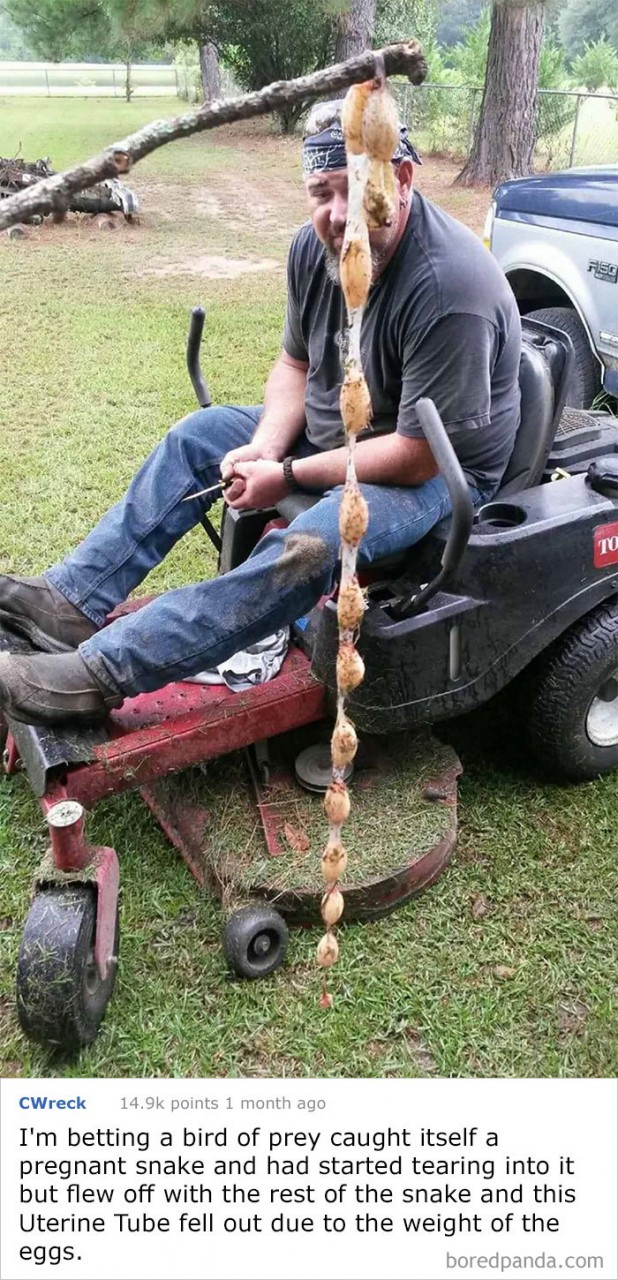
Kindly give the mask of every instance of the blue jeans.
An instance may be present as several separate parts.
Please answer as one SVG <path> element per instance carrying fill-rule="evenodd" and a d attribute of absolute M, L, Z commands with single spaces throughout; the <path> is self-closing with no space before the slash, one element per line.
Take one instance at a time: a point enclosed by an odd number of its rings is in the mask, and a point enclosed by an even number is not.
<path fill-rule="evenodd" d="M 233 654 L 307 613 L 333 585 L 339 556 L 338 514 L 341 486 L 326 492 L 319 502 L 286 528 L 265 535 L 245 562 L 223 576 L 170 590 L 136 612 L 115 621 L 80 646 L 80 654 L 92 672 L 127 696 L 155 689 L 219 664 Z M 128 596 L 212 504 L 208 498 L 184 504 L 181 498 L 220 479 L 219 461 L 230 450 L 250 441 L 262 408 L 214 407 L 194 412 L 173 427 L 138 471 L 122 500 L 108 512 L 74 552 L 46 572 L 46 578 L 94 623 L 101 627 L 108 613 Z M 452 509 L 444 479 L 437 477 L 417 487 L 360 486 L 369 505 L 369 529 L 360 547 L 359 564 L 366 565 L 413 545 Z M 298 442 L 297 453 L 312 451 L 304 437 Z M 487 497 L 472 489 L 475 504 Z"/>

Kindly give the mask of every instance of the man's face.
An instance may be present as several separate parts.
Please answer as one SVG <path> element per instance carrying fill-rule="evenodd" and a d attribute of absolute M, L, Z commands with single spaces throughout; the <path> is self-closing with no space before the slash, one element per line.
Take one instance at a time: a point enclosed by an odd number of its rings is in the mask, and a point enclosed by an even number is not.
<path fill-rule="evenodd" d="M 316 234 L 324 246 L 326 266 L 331 279 L 338 282 L 340 255 L 344 237 L 348 203 L 348 184 L 347 169 L 312 173 L 306 178 L 306 186 L 312 223 Z M 411 188 L 412 164 L 404 160 L 395 171 L 397 205 L 392 223 L 379 229 L 370 231 L 369 236 L 373 267 L 373 280 L 377 279 L 391 255 L 400 233 L 401 219 L 406 209 Z"/>

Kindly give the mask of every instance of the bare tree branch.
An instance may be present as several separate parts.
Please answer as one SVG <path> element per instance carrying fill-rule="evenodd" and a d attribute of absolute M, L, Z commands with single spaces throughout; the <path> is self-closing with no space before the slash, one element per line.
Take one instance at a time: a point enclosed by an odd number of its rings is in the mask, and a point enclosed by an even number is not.
<path fill-rule="evenodd" d="M 272 111 L 302 101 L 308 101 L 344 90 L 351 84 L 372 78 L 383 73 L 406 75 L 413 84 L 422 83 L 427 73 L 427 66 L 419 44 L 412 40 L 385 47 L 378 51 L 368 51 L 348 61 L 290 81 L 280 81 L 237 98 L 209 102 L 198 109 L 168 120 L 154 121 L 74 168 L 45 179 L 0 202 L 0 230 L 39 213 L 53 212 L 62 218 L 72 194 L 104 180 L 126 174 L 134 163 L 158 148 L 176 139 Z"/>

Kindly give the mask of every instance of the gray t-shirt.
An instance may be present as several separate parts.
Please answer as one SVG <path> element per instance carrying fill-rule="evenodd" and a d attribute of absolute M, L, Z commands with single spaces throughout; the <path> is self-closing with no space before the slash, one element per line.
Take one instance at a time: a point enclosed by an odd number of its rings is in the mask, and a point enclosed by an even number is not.
<path fill-rule="evenodd" d="M 519 367 L 522 331 L 516 301 L 500 267 L 475 234 L 415 191 L 408 225 L 392 259 L 370 292 L 362 326 L 361 355 L 373 405 L 372 433 L 396 431 L 413 439 L 424 436 L 413 407 L 422 396 L 434 400 L 469 481 L 486 493 L 496 491 L 509 459 L 519 421 Z M 289 356 L 309 363 L 306 398 L 307 437 L 322 451 L 344 443 L 338 402 L 342 375 L 340 348 L 346 321 L 342 289 L 327 276 L 321 243 L 308 222 L 295 234 L 288 261 L 288 303 L 283 345 Z"/>

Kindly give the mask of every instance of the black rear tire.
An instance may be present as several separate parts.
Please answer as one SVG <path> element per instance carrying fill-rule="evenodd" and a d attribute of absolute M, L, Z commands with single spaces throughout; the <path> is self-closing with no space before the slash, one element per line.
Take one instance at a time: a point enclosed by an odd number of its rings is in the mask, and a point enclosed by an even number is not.
<path fill-rule="evenodd" d="M 525 722 L 531 747 L 538 758 L 552 774 L 569 781 L 589 781 L 618 768 L 618 605 L 604 604 L 576 623 L 539 658 L 524 675 L 521 684 Z"/>
<path fill-rule="evenodd" d="M 30 1039 L 71 1052 L 83 1047 L 95 1039 L 112 993 L 116 977 L 119 940 L 119 927 L 117 919 L 114 947 L 114 962 L 109 965 L 105 981 L 101 980 L 93 955 L 96 915 L 96 897 L 94 889 L 87 885 L 75 884 L 70 887 L 44 889 L 35 895 L 24 929 L 17 967 L 17 1010 L 21 1028 Z"/>
<path fill-rule="evenodd" d="M 573 344 L 575 356 L 573 375 L 568 389 L 566 403 L 573 408 L 588 409 L 601 390 L 601 371 L 599 363 L 591 350 L 590 341 L 584 325 L 576 311 L 570 307 L 541 308 L 527 314 L 530 318 L 562 330 L 570 337 Z"/>

